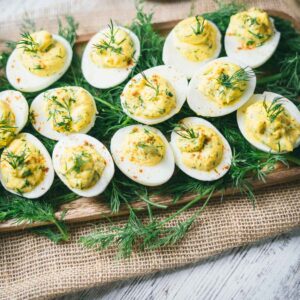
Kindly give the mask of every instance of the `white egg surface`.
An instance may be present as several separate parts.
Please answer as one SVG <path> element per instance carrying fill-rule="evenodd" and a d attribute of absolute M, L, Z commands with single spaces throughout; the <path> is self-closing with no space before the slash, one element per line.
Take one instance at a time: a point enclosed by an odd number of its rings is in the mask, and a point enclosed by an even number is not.
<path fill-rule="evenodd" d="M 54 178 L 54 170 L 52 165 L 52 161 L 50 155 L 45 147 L 36 137 L 29 133 L 20 133 L 15 139 L 21 138 L 25 140 L 26 142 L 30 143 L 39 151 L 39 155 L 43 157 L 45 167 L 44 176 L 41 182 L 36 186 L 35 186 L 33 190 L 29 192 L 21 193 L 13 189 L 8 188 L 6 183 L 4 179 L 6 170 L 3 170 L 3 168 L 0 168 L 0 179 L 1 183 L 6 190 L 14 194 L 19 195 L 23 197 L 31 199 L 35 199 L 40 197 L 44 195 L 50 188 L 53 182 Z M 6 155 L 9 148 L 12 144 L 3 150 L 1 157 L 1 162 L 7 159 Z M 26 155 L 25 158 L 26 160 Z M 19 180 L 21 179 L 16 179 Z"/>
<path fill-rule="evenodd" d="M 72 48 L 69 42 L 64 38 L 58 35 L 53 34 L 53 39 L 58 42 L 62 44 L 66 50 L 67 57 L 63 66 L 58 72 L 52 75 L 48 76 L 39 76 L 34 74 L 25 68 L 19 60 L 18 57 L 17 49 L 14 50 L 10 56 L 7 63 L 6 70 L 7 79 L 14 88 L 23 92 L 36 92 L 44 89 L 48 87 L 62 77 L 69 67 L 71 63 L 73 54 Z"/>
<path fill-rule="evenodd" d="M 134 52 L 131 64 L 126 67 L 120 67 L 116 68 L 112 67 L 106 67 L 100 66 L 94 63 L 91 58 L 91 53 L 93 49 L 103 34 L 104 31 L 108 30 L 108 27 L 105 28 L 92 37 L 86 46 L 82 58 L 82 62 L 81 66 L 83 75 L 89 84 L 97 88 L 103 89 L 107 89 L 115 86 L 123 82 L 130 74 L 132 70 L 135 66 L 139 58 L 140 54 L 140 42 L 138 38 L 135 33 L 128 29 L 120 26 L 114 25 L 114 28 L 123 30 L 127 33 L 133 42 Z"/>
<path fill-rule="evenodd" d="M 187 96 L 188 84 L 186 77 L 172 66 L 161 65 L 146 70 L 134 76 L 126 85 L 120 97 L 123 110 L 129 117 L 141 123 L 149 125 L 157 124 L 165 121 L 173 116 L 179 112 L 183 105 L 185 101 Z M 125 95 L 127 91 L 131 85 L 137 83 L 145 78 L 151 78 L 151 76 L 155 76 L 157 75 L 167 81 L 175 92 L 175 106 L 166 114 L 157 117 L 149 118 L 143 116 L 139 116 L 135 115 L 133 111 L 131 112 L 126 104 L 127 99 Z M 149 101 L 148 106 L 152 105 L 151 106 L 152 111 L 159 108 L 155 101 Z M 155 88 L 160 89 L 159 83 Z M 142 110 L 149 109 L 149 107 L 144 107 Z M 148 104 L 141 103 L 142 107 L 143 106 Z M 140 97 L 144 96 L 142 91 Z M 162 91 L 163 94 L 166 91 Z M 164 100 L 168 102 L 168 99 Z M 168 105 L 168 103 L 165 104 Z"/>
<path fill-rule="evenodd" d="M 120 129 L 114 134 L 111 140 L 111 152 L 115 162 L 119 169 L 128 177 L 134 181 L 146 186 L 156 186 L 161 185 L 169 180 L 174 172 L 175 164 L 173 152 L 167 140 L 164 136 L 158 129 L 144 125 L 132 125 Z M 127 138 L 136 128 L 148 132 L 156 134 L 160 137 L 163 142 L 165 146 L 165 154 L 161 161 L 155 165 L 151 166 L 137 164 L 129 160 L 124 153 L 124 148 Z"/>
<path fill-rule="evenodd" d="M 20 132 L 23 129 L 27 122 L 28 118 L 29 110 L 27 101 L 23 95 L 20 92 L 12 90 L 5 90 L 7 91 L 0 92 L 0 101 L 7 103 L 9 107 L 14 114 L 15 118 L 15 132 L 16 134 Z"/>
<path fill-rule="evenodd" d="M 258 149 L 265 152 L 272 153 L 284 153 L 287 151 L 276 151 L 264 143 L 258 140 L 253 138 L 247 129 L 246 122 L 247 113 L 246 111 L 248 107 L 255 103 L 267 101 L 272 102 L 275 98 L 279 99 L 279 102 L 282 106 L 296 122 L 298 122 L 300 128 L 300 112 L 296 105 L 291 101 L 284 97 L 278 94 L 271 92 L 265 92 L 262 94 L 254 94 L 246 104 L 240 108 L 237 112 L 237 120 L 238 126 L 242 134 L 248 142 Z M 300 144 L 300 134 L 294 145 L 294 148 L 298 147 Z"/>
<path fill-rule="evenodd" d="M 212 61 L 198 69 L 192 78 L 189 83 L 187 101 L 190 108 L 198 115 L 206 117 L 217 117 L 229 114 L 235 111 L 249 100 L 249 98 L 253 95 L 256 85 L 256 78 L 255 74 L 250 67 L 243 63 L 235 59 L 227 57 L 223 57 Z M 204 82 L 204 72 L 212 66 L 217 63 L 223 63 L 234 64 L 245 70 L 249 78 L 245 81 L 246 85 L 246 89 L 242 93 L 240 97 L 230 103 L 222 105 L 219 103 L 211 99 L 201 91 L 199 90 L 199 86 L 204 83 L 203 89 L 207 87 Z"/>
<path fill-rule="evenodd" d="M 277 31 L 274 25 L 274 20 L 271 18 L 273 29 L 274 34 L 265 42 L 261 46 L 249 49 L 243 49 L 242 50 L 239 39 L 235 36 L 227 33 L 231 32 L 230 24 L 227 30 L 225 35 L 224 44 L 227 56 L 240 61 L 252 68 L 256 68 L 262 65 L 267 61 L 268 61 L 275 51 L 279 43 L 280 37 L 280 32 Z"/>
<path fill-rule="evenodd" d="M 216 127 L 209 122 L 201 118 L 197 117 L 187 117 L 180 121 L 180 123 L 188 128 L 194 125 L 202 125 L 213 130 L 215 134 L 219 137 L 222 142 L 223 150 L 223 154 L 220 162 L 215 168 L 208 171 L 189 167 L 183 162 L 182 157 L 182 153 L 177 144 L 178 140 L 181 136 L 173 130 L 171 136 L 171 146 L 173 150 L 175 158 L 176 164 L 183 172 L 189 176 L 202 181 L 211 181 L 216 180 L 222 177 L 227 173 L 230 168 L 232 159 L 232 152 L 230 146 L 228 142 L 222 134 L 218 131 Z"/>
<path fill-rule="evenodd" d="M 177 38 L 174 29 L 170 32 L 165 41 L 163 49 L 163 62 L 167 65 L 173 66 L 185 75 L 189 79 L 194 75 L 197 70 L 208 62 L 218 57 L 220 54 L 222 46 L 221 43 L 221 34 L 217 26 L 213 22 L 206 20 L 213 28 L 216 32 L 216 38 L 215 42 L 216 44 L 216 48 L 214 54 L 210 57 L 202 61 L 198 61 L 198 62 L 190 60 L 182 55 L 177 48 L 176 44 L 180 43 Z"/>
<path fill-rule="evenodd" d="M 94 126 L 97 112 L 95 101 L 92 95 L 86 90 L 80 87 L 72 86 L 51 89 L 44 92 L 35 97 L 31 104 L 30 109 L 31 121 L 34 128 L 41 134 L 50 139 L 57 140 L 72 133 L 87 133 Z M 81 124 L 78 128 L 81 130 L 70 132 L 61 130 L 60 132 L 53 127 L 53 119 L 57 117 L 52 113 L 49 116 L 48 99 L 53 99 L 54 103 L 57 103 L 58 96 L 57 95 L 63 92 L 67 93 L 54 110 L 58 113 L 58 119 L 57 124 L 66 122 L 66 120 L 71 122 L 69 123 L 79 122 L 83 122 L 86 118 L 86 122 Z"/>
<path fill-rule="evenodd" d="M 75 193 L 81 196 L 86 197 L 93 197 L 98 195 L 102 193 L 110 182 L 114 174 L 114 163 L 112 158 L 109 152 L 105 146 L 101 142 L 95 138 L 85 134 L 74 134 L 63 138 L 55 145 L 52 156 L 53 164 L 55 171 L 58 176 L 67 187 Z M 99 178 L 93 186 L 83 189 L 71 187 L 66 178 L 65 174 L 62 173 L 62 164 L 64 164 L 62 158 L 70 149 L 74 148 L 84 146 L 92 147 L 105 161 L 105 166 L 103 171 Z M 83 175 L 89 170 L 78 170 L 78 176 Z"/>

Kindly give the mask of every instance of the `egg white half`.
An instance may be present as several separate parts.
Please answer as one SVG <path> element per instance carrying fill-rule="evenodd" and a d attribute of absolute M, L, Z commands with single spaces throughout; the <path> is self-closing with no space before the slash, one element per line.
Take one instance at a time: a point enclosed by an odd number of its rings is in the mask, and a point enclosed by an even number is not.
<path fill-rule="evenodd" d="M 196 62 L 189 60 L 181 54 L 179 50 L 176 47 L 175 41 L 177 40 L 176 34 L 174 29 L 170 32 L 165 41 L 163 49 L 163 62 L 167 65 L 173 66 L 181 72 L 188 78 L 191 78 L 197 70 L 208 62 L 216 58 L 220 55 L 221 49 L 221 34 L 217 26 L 212 22 L 207 20 L 208 23 L 215 29 L 217 34 L 216 39 L 216 51 L 212 57 L 200 62 Z"/>
<path fill-rule="evenodd" d="M 227 57 L 222 57 L 210 62 L 198 70 L 191 80 L 189 84 L 187 100 L 189 107 L 198 115 L 208 117 L 217 117 L 221 116 L 226 115 L 235 111 L 249 100 L 249 98 L 253 95 L 256 85 L 256 77 L 251 68 L 245 64 L 235 59 Z M 246 71 L 253 74 L 247 83 L 247 88 L 243 93 L 239 100 L 235 101 L 231 104 L 226 105 L 222 106 L 216 102 L 210 99 L 199 90 L 198 87 L 202 80 L 204 71 L 209 67 L 209 64 L 212 64 L 218 61 L 219 62 L 233 63 L 240 66 L 242 68 L 247 68 Z"/>
<path fill-rule="evenodd" d="M 268 146 L 261 142 L 257 140 L 252 138 L 248 133 L 246 129 L 246 109 L 251 105 L 257 102 L 263 102 L 265 98 L 266 100 L 272 102 L 275 97 L 281 97 L 280 102 L 286 110 L 296 121 L 300 123 L 300 112 L 295 104 L 286 98 L 278 94 L 271 92 L 266 92 L 266 91 L 262 94 L 254 94 L 248 102 L 242 107 L 237 111 L 237 120 L 238 126 L 242 134 L 248 142 L 258 149 L 265 152 L 276 153 L 287 153 L 283 151 L 279 152 L 272 149 Z M 294 145 L 296 149 L 300 144 L 300 136 Z"/>
<path fill-rule="evenodd" d="M 162 184 L 168 181 L 171 177 L 174 171 L 175 166 L 174 157 L 171 147 L 167 140 L 164 136 L 158 129 L 144 125 L 132 125 L 120 129 L 114 134 L 111 140 L 111 152 L 114 160 L 119 169 L 128 177 L 134 181 L 146 186 L 157 186 Z M 122 152 L 122 148 L 125 141 L 126 137 L 135 127 L 144 128 L 155 133 L 159 135 L 165 144 L 166 148 L 166 152 L 164 157 L 157 165 L 151 166 L 141 166 L 137 164 L 133 163 L 128 160 L 124 156 Z"/>
<path fill-rule="evenodd" d="M 158 74 L 165 79 L 171 84 L 174 89 L 176 93 L 176 105 L 167 115 L 157 118 L 147 118 L 136 116 L 130 113 L 126 107 L 124 93 L 122 93 L 120 97 L 123 110 L 129 117 L 141 123 L 149 125 L 157 124 L 163 122 L 178 113 L 183 105 L 185 101 L 187 96 L 188 82 L 185 76 L 178 71 L 173 67 L 169 66 L 161 65 L 142 71 L 148 78 L 155 74 Z M 125 86 L 124 91 L 128 88 L 132 81 L 141 79 L 142 76 L 140 72 L 132 78 Z"/>
<path fill-rule="evenodd" d="M 108 27 L 105 28 L 101 31 L 92 37 L 86 46 L 82 58 L 82 63 L 81 65 L 83 74 L 88 83 L 93 86 L 97 88 L 103 89 L 107 89 L 115 86 L 123 82 L 130 74 L 132 70 L 135 66 L 139 58 L 140 54 L 140 42 L 137 36 L 130 30 L 126 28 L 120 26 L 114 25 L 115 28 L 119 28 L 123 30 L 128 33 L 134 44 L 134 63 L 126 68 L 109 68 L 101 67 L 93 63 L 90 57 L 91 50 L 98 42 L 102 32 L 106 30 Z"/>
<path fill-rule="evenodd" d="M 51 89 L 44 92 L 35 97 L 31 104 L 30 109 L 30 113 L 34 116 L 34 120 L 32 123 L 33 127 L 41 134 L 49 139 L 58 140 L 64 137 L 70 135 L 64 133 L 58 132 L 53 129 L 51 124 L 51 120 L 48 120 L 46 109 L 46 103 L 45 94 L 50 93 L 55 90 L 60 88 Z M 83 129 L 78 133 L 86 133 L 91 130 L 95 123 L 96 117 L 95 113 L 91 122 Z M 85 90 L 90 96 L 93 101 L 96 111 L 97 111 L 95 102 L 93 96 L 89 92 Z M 74 86 L 72 89 L 81 89 L 83 88 Z"/>
<path fill-rule="evenodd" d="M 182 161 L 182 154 L 180 150 L 177 145 L 177 139 L 181 137 L 174 131 L 172 131 L 171 138 L 171 146 L 173 150 L 175 158 L 176 164 L 183 172 L 189 176 L 201 181 L 211 181 L 216 180 L 222 177 L 227 173 L 230 168 L 232 159 L 232 152 L 230 146 L 228 142 L 222 134 L 218 131 L 216 127 L 209 122 L 201 118 L 197 117 L 187 117 L 180 121 L 181 124 L 185 124 L 186 126 L 191 125 L 202 125 L 210 128 L 214 130 L 215 132 L 220 138 L 223 144 L 223 156 L 221 161 L 218 166 L 214 169 L 209 171 L 204 171 L 191 168 L 187 167 Z"/>
<path fill-rule="evenodd" d="M 109 152 L 105 146 L 98 140 L 88 135 L 84 134 L 73 134 L 69 136 L 62 138 L 55 146 L 53 151 L 52 158 L 54 169 L 56 173 L 63 183 L 72 191 L 78 195 L 85 197 L 92 197 L 100 195 L 106 188 L 110 182 L 114 174 L 114 163 L 112 158 Z M 99 153 L 104 159 L 106 163 L 106 165 L 101 176 L 95 185 L 90 188 L 82 190 L 70 187 L 64 175 L 60 171 L 61 162 L 61 158 L 63 154 L 68 148 L 80 146 L 85 144 L 87 143 L 93 146 L 95 151 Z"/>
<path fill-rule="evenodd" d="M 45 164 L 48 169 L 42 182 L 35 187 L 31 192 L 24 193 L 20 196 L 31 199 L 35 199 L 40 197 L 44 195 L 50 188 L 53 182 L 54 178 L 54 170 L 52 165 L 52 161 L 50 155 L 45 147 L 36 137 L 29 133 L 22 133 L 23 136 L 25 136 L 26 140 L 31 143 L 38 149 L 45 160 Z M 13 190 L 7 188 L 3 179 L 3 176 L 1 168 L 0 171 L 0 179 L 1 183 L 6 190 L 14 194 L 19 195 L 21 195 L 20 194 Z"/>
<path fill-rule="evenodd" d="M 7 79 L 14 88 L 23 92 L 36 92 L 44 89 L 48 87 L 62 77 L 69 67 L 71 63 L 72 59 L 73 52 L 70 43 L 64 38 L 58 35 L 53 34 L 53 39 L 61 43 L 65 47 L 67 56 L 64 64 L 61 70 L 54 74 L 49 76 L 38 76 L 34 74 L 29 71 L 22 65 L 17 56 L 17 49 L 14 50 L 10 56 L 7 63 L 6 70 Z"/>
<path fill-rule="evenodd" d="M 15 123 L 16 129 L 15 133 L 17 134 L 18 133 L 23 129 L 27 122 L 28 118 L 29 110 L 27 101 L 23 95 L 20 92 L 12 90 L 5 90 L 7 91 L 0 92 L 0 101 L 6 102 L 8 104 L 15 116 Z"/>
<path fill-rule="evenodd" d="M 256 68 L 262 65 L 272 56 L 276 49 L 279 43 L 280 37 L 280 32 L 277 31 L 274 25 L 274 21 L 271 17 L 271 21 L 273 25 L 273 29 L 274 35 L 269 39 L 262 45 L 258 47 L 251 49 L 240 49 L 240 43 L 237 37 L 227 34 L 230 30 L 230 24 L 226 32 L 224 42 L 225 49 L 228 56 L 237 59 L 251 67 Z"/>

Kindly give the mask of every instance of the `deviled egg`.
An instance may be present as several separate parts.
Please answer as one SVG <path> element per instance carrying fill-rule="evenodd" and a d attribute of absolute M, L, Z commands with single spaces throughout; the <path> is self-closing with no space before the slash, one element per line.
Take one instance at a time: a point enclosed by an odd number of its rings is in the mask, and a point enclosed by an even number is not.
<path fill-rule="evenodd" d="M 138 60 L 140 53 L 140 43 L 138 37 L 130 30 L 124 27 L 118 26 L 111 21 L 110 25 L 109 25 L 91 38 L 84 51 L 82 59 L 82 71 L 84 76 L 88 83 L 97 88 L 106 89 L 117 85 L 123 82 L 128 77 Z"/>
<path fill-rule="evenodd" d="M 209 122 L 201 118 L 195 117 L 189 117 L 180 121 L 177 127 L 172 131 L 171 138 L 171 145 L 174 152 L 176 164 L 181 170 L 189 176 L 202 181 L 211 181 L 216 180 L 225 175 L 230 168 L 232 159 L 232 152 L 229 144 L 222 134 Z"/>
<path fill-rule="evenodd" d="M 237 111 L 237 120 L 240 131 L 249 143 L 250 143 L 255 147 L 265 152 L 278 153 L 283 153 L 292 151 L 300 145 L 300 113 L 295 104 L 286 98 L 278 94 L 270 92 L 265 92 L 262 94 L 254 94 L 246 104 Z"/>
<path fill-rule="evenodd" d="M 222 57 L 210 62 L 199 69 L 190 81 L 187 99 L 189 107 L 198 115 L 209 117 L 216 117 L 226 115 L 236 110 L 248 101 L 254 92 L 256 84 L 256 76 L 250 67 L 234 59 L 226 57 Z"/>
<path fill-rule="evenodd" d="M 230 22 L 225 35 L 225 39 L 224 43 L 226 52 L 228 56 L 239 60 L 253 68 L 257 68 L 266 62 L 274 53 L 278 45 L 280 38 L 280 33 L 275 28 L 273 19 L 269 17 L 267 13 L 261 9 L 257 8 L 250 8 L 249 10 L 237 13 L 231 17 Z"/>
<path fill-rule="evenodd" d="M 72 134 L 72 135 L 62 138 L 55 146 L 52 157 L 55 172 L 66 186 L 75 193 L 84 197 L 93 197 L 99 195 L 104 191 L 114 175 L 114 165 L 112 157 L 106 147 L 98 140 L 86 134 Z"/>
<path fill-rule="evenodd" d="M 163 51 L 163 60 L 166 65 L 170 65 L 175 67 L 189 78 L 191 78 L 198 69 L 209 61 L 218 57 L 221 50 L 221 34 L 216 25 L 212 22 L 197 14 L 196 16 L 185 19 L 177 24 L 167 37 L 164 44 Z"/>
<path fill-rule="evenodd" d="M 50 188 L 54 179 L 54 172 L 50 155 L 42 143 L 34 136 L 28 133 L 21 133 L 6 147 L 2 153 L 0 161 L 0 180 L 4 188 L 8 191 L 14 194 L 20 195 L 26 198 L 38 198 L 45 194 Z"/>
<path fill-rule="evenodd" d="M 179 112 L 186 99 L 188 84 L 186 77 L 179 72 L 174 67 L 161 65 L 146 70 L 133 77 L 126 85 L 120 97 L 123 110 L 128 116 L 137 121 L 148 125 L 160 123 L 170 118 Z"/>
<path fill-rule="evenodd" d="M 94 126 L 97 110 L 94 98 L 88 91 L 80 87 L 72 86 L 68 86 L 49 90 L 38 95 L 33 101 L 30 108 L 30 116 L 33 127 L 41 134 L 50 139 L 56 140 L 73 133 L 86 133 Z"/>
<path fill-rule="evenodd" d="M 6 69 L 7 78 L 11 85 L 18 90 L 25 92 L 35 92 L 46 88 L 58 80 L 68 69 L 71 63 L 73 52 L 70 44 L 66 39 L 58 35 L 52 34 L 46 31 L 39 31 L 30 34 L 26 33 L 22 34 L 22 39 L 17 44 L 16 48 L 9 57 Z"/>
<path fill-rule="evenodd" d="M 20 92 L 12 90 L 7 90 L 0 93 L 0 149 L 8 145 L 12 140 L 15 136 L 17 134 L 21 131 L 26 124 L 28 119 L 28 104 L 24 96 Z"/>
<path fill-rule="evenodd" d="M 162 133 L 158 129 L 143 125 L 132 125 L 120 129 L 115 133 L 111 140 L 111 152 L 115 162 L 118 167 L 126 176 L 135 181 L 146 186 L 158 186 L 168 181 L 171 177 L 174 171 L 175 165 L 173 153 L 171 148 L 168 142 Z"/>

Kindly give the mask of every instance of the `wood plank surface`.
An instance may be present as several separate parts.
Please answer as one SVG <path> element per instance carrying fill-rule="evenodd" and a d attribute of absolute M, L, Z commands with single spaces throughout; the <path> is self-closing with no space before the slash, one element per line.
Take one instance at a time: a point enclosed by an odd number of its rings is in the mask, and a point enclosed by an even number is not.
<path fill-rule="evenodd" d="M 280 300 L 300 300 L 300 228 L 291 232 L 250 245 L 233 249 L 222 254 L 198 263 L 174 270 L 158 272 L 147 276 L 120 281 L 86 290 L 55 299 L 57 300 L 75 300 L 79 299 L 92 300 L 150 300 L 154 299 L 167 300 Z"/>
<path fill-rule="evenodd" d="M 87 198 L 80 198 L 69 203 L 61 206 L 56 215 L 59 219 L 63 212 L 67 211 L 64 220 L 69 223 L 92 221 L 95 220 L 108 217 L 120 216 L 128 214 L 128 209 L 122 205 L 118 213 L 113 214 L 101 196 L 97 197 Z M 300 178 L 300 167 L 287 168 L 281 166 L 278 170 L 268 175 L 266 182 L 251 180 L 254 188 L 256 190 L 269 186 L 293 181 Z M 49 225 L 49 223 L 43 222 L 38 222 L 30 223 L 26 222 L 22 223 L 18 223 L 14 220 L 8 220 L 8 221 L 0 223 L 0 232 L 5 232 L 21 230 L 40 226 Z M 174 204 L 171 197 L 166 196 L 162 197 L 151 197 L 151 201 L 169 206 L 176 205 L 181 205 L 188 202 L 196 196 L 194 195 L 187 195 Z M 153 24 L 156 30 L 162 34 L 164 34 L 171 30 L 179 20 L 173 20 L 165 22 L 161 22 Z M 300 29 L 300 22 L 298 22 L 286 13 L 274 10 L 268 10 L 268 13 L 273 16 L 278 16 L 285 19 L 291 20 L 296 28 Z M 95 33 L 85 33 L 87 34 L 80 35 L 77 40 L 77 46 L 80 47 L 90 39 Z M 233 189 L 228 189 L 223 192 L 217 192 L 212 196 L 215 198 L 225 195 L 231 195 L 237 193 L 237 190 Z M 141 211 L 145 210 L 147 206 L 146 202 L 138 201 L 132 205 L 134 209 Z"/>

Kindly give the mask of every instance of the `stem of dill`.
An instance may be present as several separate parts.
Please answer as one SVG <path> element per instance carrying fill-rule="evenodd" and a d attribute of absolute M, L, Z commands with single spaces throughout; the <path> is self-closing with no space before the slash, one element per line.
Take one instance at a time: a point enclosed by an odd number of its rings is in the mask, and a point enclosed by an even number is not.
<path fill-rule="evenodd" d="M 282 75 L 283 74 L 279 73 L 277 74 L 268 76 L 261 78 L 257 80 L 257 85 L 262 85 L 272 82 L 276 81 L 280 79 L 281 79 Z"/>
<path fill-rule="evenodd" d="M 300 165 L 300 158 L 294 156 L 290 154 L 286 154 L 288 155 L 285 155 L 286 159 L 290 162 L 292 162 L 298 165 Z"/>

